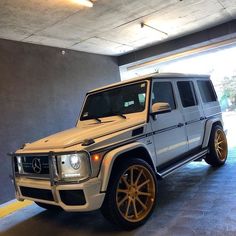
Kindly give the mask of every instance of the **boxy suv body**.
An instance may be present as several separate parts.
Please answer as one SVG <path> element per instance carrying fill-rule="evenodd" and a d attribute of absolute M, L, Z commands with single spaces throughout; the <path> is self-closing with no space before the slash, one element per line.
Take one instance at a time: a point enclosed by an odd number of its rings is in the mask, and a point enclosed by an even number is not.
<path fill-rule="evenodd" d="M 122 82 L 88 92 L 76 127 L 50 136 L 26 145 L 12 154 L 13 180 L 18 200 L 30 199 L 46 209 L 63 209 L 67 211 L 89 211 L 101 208 L 103 215 L 111 221 L 125 228 L 134 228 L 144 223 L 152 213 L 157 199 L 157 180 L 165 177 L 182 166 L 190 162 L 203 159 L 209 164 L 216 167 L 224 164 L 227 157 L 227 142 L 223 127 L 221 112 L 218 100 L 209 76 L 199 75 L 171 74 L 156 74 Z"/>

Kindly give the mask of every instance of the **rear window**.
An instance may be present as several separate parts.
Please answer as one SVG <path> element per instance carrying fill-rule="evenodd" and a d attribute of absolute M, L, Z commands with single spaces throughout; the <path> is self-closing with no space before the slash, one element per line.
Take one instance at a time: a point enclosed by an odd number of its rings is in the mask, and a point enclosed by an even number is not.
<path fill-rule="evenodd" d="M 197 105 L 197 100 L 195 95 L 194 86 L 192 81 L 178 81 L 177 84 L 181 100 L 183 107 L 189 107 Z"/>
<path fill-rule="evenodd" d="M 197 82 L 201 97 L 203 102 L 205 103 L 212 102 L 217 100 L 216 94 L 215 93 L 211 82 L 206 80 L 198 80 Z"/>

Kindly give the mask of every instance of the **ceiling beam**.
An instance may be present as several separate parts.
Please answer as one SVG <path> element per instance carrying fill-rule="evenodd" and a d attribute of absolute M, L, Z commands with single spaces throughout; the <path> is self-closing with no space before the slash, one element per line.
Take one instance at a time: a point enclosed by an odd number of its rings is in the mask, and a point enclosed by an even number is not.
<path fill-rule="evenodd" d="M 172 55 L 181 53 L 210 45 L 217 45 L 221 42 L 231 42 L 234 38 L 236 41 L 236 19 L 230 21 L 211 28 L 207 29 L 178 38 L 158 44 L 145 48 L 123 55 L 118 57 L 118 62 L 119 66 L 126 65 L 130 64 L 131 66 L 135 64 L 145 64 L 158 59 L 164 56 L 168 57 Z"/>

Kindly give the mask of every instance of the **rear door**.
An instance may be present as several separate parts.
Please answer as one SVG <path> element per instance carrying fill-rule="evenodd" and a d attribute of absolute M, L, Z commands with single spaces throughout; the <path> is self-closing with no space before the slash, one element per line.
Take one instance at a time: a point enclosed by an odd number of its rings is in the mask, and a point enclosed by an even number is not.
<path fill-rule="evenodd" d="M 188 142 L 188 150 L 190 151 L 198 148 L 201 146 L 203 137 L 205 120 L 202 107 L 196 94 L 196 90 L 195 89 L 196 85 L 194 81 L 188 80 L 184 80 L 182 81 L 177 81 L 177 86 L 179 93 L 184 118 L 184 122 L 186 127 Z"/>

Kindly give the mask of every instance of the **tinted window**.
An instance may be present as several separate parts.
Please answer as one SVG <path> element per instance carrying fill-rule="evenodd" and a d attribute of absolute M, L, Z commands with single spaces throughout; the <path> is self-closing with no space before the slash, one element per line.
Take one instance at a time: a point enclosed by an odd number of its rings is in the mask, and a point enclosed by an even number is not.
<path fill-rule="evenodd" d="M 165 102 L 170 104 L 171 109 L 175 109 L 176 107 L 173 93 L 172 84 L 169 82 L 155 82 L 153 88 L 152 104 L 159 102 Z"/>
<path fill-rule="evenodd" d="M 215 101 L 217 100 L 216 95 L 213 89 L 213 87 L 210 81 L 202 80 L 198 80 L 200 81 L 197 81 L 198 86 L 201 96 L 202 99 L 204 103 Z"/>
<path fill-rule="evenodd" d="M 187 107 L 194 106 L 198 103 L 197 102 L 194 90 L 193 82 L 189 81 L 178 81 L 177 84 L 179 92 L 183 107 Z"/>
<path fill-rule="evenodd" d="M 139 83 L 130 85 L 125 85 L 121 87 L 117 88 L 110 89 L 106 91 L 95 93 L 88 96 L 84 106 L 80 120 L 85 120 L 104 117 L 112 116 L 120 114 L 126 114 L 140 112 L 144 111 L 145 107 L 146 96 L 147 84 L 146 82 Z"/>

